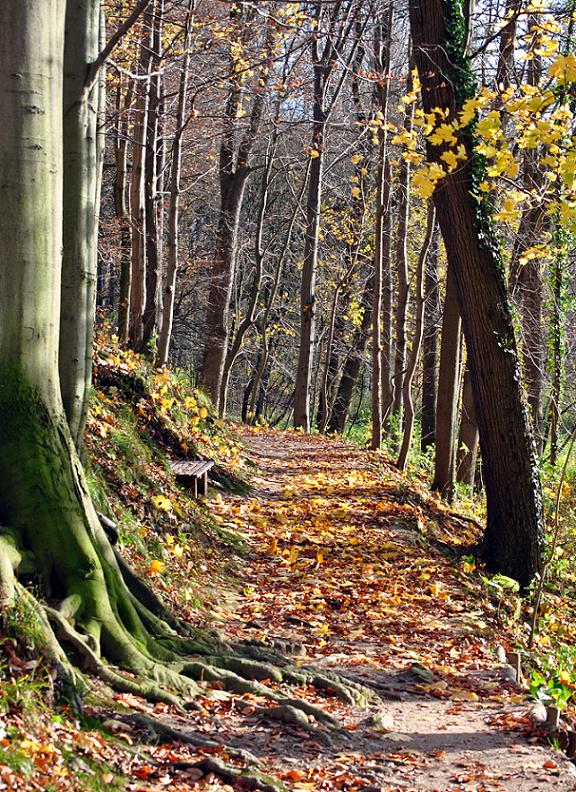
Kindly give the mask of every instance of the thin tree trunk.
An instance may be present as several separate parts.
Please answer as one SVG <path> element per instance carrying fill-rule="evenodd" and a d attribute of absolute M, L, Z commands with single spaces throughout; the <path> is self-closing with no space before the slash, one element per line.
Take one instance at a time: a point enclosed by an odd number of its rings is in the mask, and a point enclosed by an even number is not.
<path fill-rule="evenodd" d="M 390 2 L 378 29 L 378 40 L 376 44 L 376 67 L 383 77 L 377 88 L 379 109 L 382 116 L 382 126 L 378 128 L 379 148 L 379 160 L 375 222 L 375 243 L 372 315 L 372 387 L 371 398 L 372 418 L 371 449 L 376 450 L 381 447 L 383 422 L 391 405 L 391 369 L 392 363 L 391 340 L 392 294 L 390 263 L 390 180 L 391 173 L 388 146 L 388 131 L 384 128 L 388 115 L 389 79 L 391 56 L 391 44 L 393 21 L 393 6 Z M 382 336 L 382 322 L 384 322 L 384 340 Z"/>
<path fill-rule="evenodd" d="M 294 399 L 294 426 L 303 428 L 306 432 L 310 430 L 310 401 L 311 367 L 315 347 L 316 297 L 315 289 L 318 248 L 324 157 L 324 143 L 326 116 L 323 105 L 324 101 L 324 69 L 322 64 L 315 64 L 314 77 L 314 96 L 312 150 L 319 154 L 311 161 L 306 210 L 306 220 L 304 254 L 300 298 L 300 339 Z"/>
<path fill-rule="evenodd" d="M 361 327 L 354 334 L 349 354 L 345 362 L 328 424 L 328 431 L 343 434 L 348 417 L 353 396 L 364 361 L 364 352 L 371 336 L 372 320 L 372 309 L 373 281 L 369 278 L 364 289 L 361 304 L 363 315 Z"/>
<path fill-rule="evenodd" d="M 310 397 L 311 375 L 315 354 L 316 290 L 316 273 L 320 224 L 320 214 L 323 178 L 325 137 L 328 119 L 342 90 L 347 69 L 343 69 L 329 100 L 326 95 L 330 77 L 337 63 L 342 60 L 347 46 L 350 52 L 345 62 L 349 67 L 353 60 L 365 27 L 358 27 L 352 13 L 356 6 L 354 2 L 343 2 L 337 1 L 330 11 L 329 27 L 325 45 L 320 54 L 317 35 L 311 36 L 311 46 L 313 70 L 313 111 L 311 151 L 314 155 L 310 167 L 307 202 L 303 268 L 300 297 L 300 337 L 294 396 L 294 426 L 310 431 Z M 314 13 L 317 24 L 322 14 L 322 4 L 316 4 Z"/>
<path fill-rule="evenodd" d="M 440 246 L 440 236 L 438 223 L 436 223 L 429 256 L 426 265 L 422 369 L 422 402 L 421 425 L 421 449 L 424 454 L 435 444 L 436 428 L 436 408 L 438 369 L 438 342 L 441 313 L 439 279 L 438 266 Z"/>
<path fill-rule="evenodd" d="M 457 481 L 473 487 L 475 481 L 477 457 L 479 439 L 473 395 L 472 378 L 469 366 L 467 365 L 464 372 L 460 428 L 457 455 Z"/>
<path fill-rule="evenodd" d="M 187 107 L 191 43 L 192 20 L 195 12 L 196 0 L 189 0 L 189 4 L 184 39 L 184 57 L 180 74 L 176 126 L 172 145 L 167 226 L 166 265 L 163 288 L 163 310 L 158 349 L 158 362 L 160 366 L 166 365 L 168 361 L 174 314 L 174 303 L 179 260 L 179 233 L 182 154 L 182 145 Z"/>
<path fill-rule="evenodd" d="M 123 103 L 121 85 L 118 89 L 117 109 L 118 117 L 116 135 L 115 155 L 116 161 L 116 172 L 114 188 L 114 197 L 115 213 L 120 225 L 120 267 L 118 309 L 118 335 L 121 346 L 127 345 L 129 336 L 129 310 L 131 279 L 131 237 L 130 233 L 127 179 L 128 136 L 129 128 L 129 112 L 133 96 L 133 87 L 131 83 L 126 91 Z"/>
<path fill-rule="evenodd" d="M 240 217 L 247 178 L 251 171 L 249 163 L 253 146 L 259 131 L 264 105 L 265 89 L 271 70 L 267 58 L 271 57 L 275 39 L 274 27 L 269 25 L 263 50 L 266 56 L 255 80 L 258 89 L 255 93 L 249 122 L 241 140 L 237 144 L 238 119 L 243 97 L 242 85 L 236 73 L 235 55 L 232 46 L 229 53 L 230 83 L 225 119 L 225 130 L 220 149 L 219 169 L 220 189 L 220 212 L 214 261 L 212 270 L 205 325 L 205 341 L 200 378 L 201 385 L 206 391 L 219 412 L 222 380 L 229 339 L 228 312 L 235 277 Z M 250 33 L 255 10 L 244 3 L 231 5 L 230 13 L 231 19 L 242 20 L 245 27 L 243 35 Z M 248 19 L 242 16 L 248 8 Z"/>
<path fill-rule="evenodd" d="M 406 331 L 409 297 L 408 230 L 410 207 L 410 182 L 411 172 L 410 163 L 404 158 L 401 163 L 398 184 L 398 218 L 396 240 L 396 251 L 395 260 L 397 287 L 395 318 L 395 359 L 394 364 L 392 413 L 400 419 L 404 400 L 404 390 L 403 385 L 406 366 L 406 350 L 407 344 Z M 413 102 L 406 112 L 404 128 L 409 134 L 412 130 L 413 114 Z M 412 91 L 412 80 L 411 75 L 408 80 L 407 91 Z"/>
<path fill-rule="evenodd" d="M 458 403 L 460 391 L 461 359 L 461 323 L 456 284 L 453 269 L 449 264 L 447 273 L 445 298 L 443 314 L 437 398 L 434 477 L 431 488 L 450 501 L 453 496 L 455 473 Z"/>
<path fill-rule="evenodd" d="M 522 262 L 522 255 L 529 248 L 538 243 L 547 227 L 547 203 L 535 197 L 522 214 L 510 263 L 510 292 L 519 309 L 521 332 L 522 370 L 537 446 L 542 447 L 542 396 L 544 384 L 545 352 L 542 327 L 543 279 L 540 257 L 531 257 Z M 536 194 L 545 179 L 539 164 L 540 149 L 529 149 L 523 153 L 522 181 L 526 189 Z M 534 33 L 529 41 L 528 83 L 536 88 L 539 84 L 543 72 L 542 59 L 536 51 L 541 37 Z M 528 20 L 528 29 L 535 30 L 538 26 L 537 20 L 531 15 Z"/>
<path fill-rule="evenodd" d="M 150 84 L 151 50 L 149 40 L 153 22 L 153 12 L 147 9 L 143 16 L 143 35 L 139 63 L 140 76 L 148 77 L 135 82 L 135 93 L 132 153 L 132 169 L 130 189 L 131 259 L 131 272 L 129 310 L 129 342 L 133 349 L 141 349 L 143 337 L 143 314 L 146 301 L 146 229 L 144 188 L 145 160 L 145 147 Z"/>
<path fill-rule="evenodd" d="M 150 351 L 155 358 L 156 350 L 149 349 L 158 332 L 162 298 L 161 283 L 163 219 L 163 186 L 164 142 L 162 132 L 163 90 L 163 80 L 161 71 L 164 0 L 156 0 L 151 35 L 150 69 L 153 75 L 150 80 L 149 103 L 146 124 L 144 167 L 144 178 L 146 270 L 146 300 L 143 312 L 143 320 L 141 351 Z"/>
<path fill-rule="evenodd" d="M 413 432 L 415 411 L 412 394 L 412 385 L 419 358 L 423 333 L 424 293 L 424 274 L 426 262 L 430 248 L 435 224 L 435 211 L 431 201 L 428 208 L 427 226 L 425 237 L 418 261 L 416 275 L 415 302 L 415 327 L 411 350 L 406 372 L 403 383 L 403 402 L 405 422 L 401 447 L 398 459 L 398 467 L 405 472 L 411 445 Z"/>
<path fill-rule="evenodd" d="M 563 344 L 562 308 L 564 286 L 563 269 L 564 262 L 561 250 L 564 242 L 558 239 L 558 251 L 555 256 L 551 270 L 552 314 L 549 345 L 550 349 L 550 358 L 549 367 L 552 375 L 550 399 L 550 463 L 555 466 L 558 462 L 560 419 L 560 408 L 562 393 Z"/>

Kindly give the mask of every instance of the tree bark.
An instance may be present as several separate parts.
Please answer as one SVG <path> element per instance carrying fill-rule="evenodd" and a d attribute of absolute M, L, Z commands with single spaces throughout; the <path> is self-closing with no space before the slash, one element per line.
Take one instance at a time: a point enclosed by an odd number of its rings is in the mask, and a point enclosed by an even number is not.
<path fill-rule="evenodd" d="M 540 485 L 533 440 L 526 407 L 521 394 L 516 344 L 503 275 L 503 266 L 490 223 L 489 209 L 472 197 L 482 168 L 465 134 L 458 136 L 467 150 L 468 160 L 461 168 L 445 177 L 433 195 L 451 269 L 455 278 L 471 370 L 487 497 L 487 523 L 482 552 L 489 567 L 519 580 L 522 585 L 528 585 L 540 567 L 543 523 Z M 462 19 L 460 6 L 445 0 L 413 0 L 410 5 L 410 17 L 415 56 L 421 80 L 423 106 L 426 113 L 437 107 L 447 112 L 446 122 L 453 120 L 461 102 L 470 94 L 471 71 L 466 53 L 467 19 Z M 428 146 L 428 158 L 441 164 L 442 146 Z"/>
<path fill-rule="evenodd" d="M 472 379 L 469 366 L 467 365 L 464 373 L 460 427 L 457 454 L 457 482 L 472 486 L 475 482 L 477 456 L 479 439 L 473 395 Z"/>
<path fill-rule="evenodd" d="M 89 400 L 92 369 L 92 327 L 96 298 L 97 264 L 97 227 L 99 211 L 101 155 L 102 151 L 98 131 L 98 116 L 102 81 L 95 81 L 89 93 L 85 89 L 86 76 L 90 63 L 98 56 L 101 36 L 100 4 L 94 0 L 79 0 L 66 5 L 64 60 L 63 134 L 64 138 L 63 223 L 62 288 L 60 315 L 59 369 L 61 393 L 71 433 L 77 449 L 81 451 Z"/>
<path fill-rule="evenodd" d="M 436 406 L 438 371 L 438 342 L 441 313 L 438 266 L 440 242 L 439 224 L 436 222 L 431 248 L 426 265 L 422 368 L 422 400 L 421 423 L 421 449 L 424 454 L 435 444 L 436 428 Z"/>
<path fill-rule="evenodd" d="M 405 377 L 403 383 L 403 402 L 405 423 L 400 451 L 397 464 L 402 471 L 406 469 L 412 440 L 415 412 L 412 394 L 412 385 L 419 358 L 423 333 L 424 293 L 424 271 L 433 235 L 435 223 L 435 211 L 431 202 L 428 208 L 427 226 L 424 240 L 417 265 L 415 296 L 415 327 L 411 349 Z"/>
<path fill-rule="evenodd" d="M 390 261 L 391 243 L 390 193 L 391 173 L 388 146 L 388 131 L 384 128 L 388 115 L 389 83 L 394 5 L 390 2 L 377 29 L 375 65 L 382 77 L 377 89 L 378 103 L 382 124 L 378 129 L 379 149 L 379 162 L 376 192 L 373 299 L 371 316 L 372 322 L 372 382 L 371 401 L 372 417 L 371 448 L 378 451 L 382 442 L 382 426 L 392 404 L 392 291 Z"/>
<path fill-rule="evenodd" d="M 458 407 L 460 391 L 461 365 L 461 322 L 456 284 L 452 266 L 449 264 L 447 273 L 445 298 L 443 314 L 437 399 L 435 445 L 434 476 L 431 488 L 439 493 L 449 501 L 453 499 L 455 472 Z"/>
<path fill-rule="evenodd" d="M 181 67 L 175 132 L 172 144 L 167 226 L 166 267 L 163 284 L 163 309 L 158 348 L 158 362 L 160 366 L 167 365 L 173 324 L 175 292 L 179 261 L 179 235 L 182 151 L 182 143 L 185 126 L 189 77 L 192 21 L 195 12 L 196 0 L 189 0 L 184 39 L 184 58 Z"/>

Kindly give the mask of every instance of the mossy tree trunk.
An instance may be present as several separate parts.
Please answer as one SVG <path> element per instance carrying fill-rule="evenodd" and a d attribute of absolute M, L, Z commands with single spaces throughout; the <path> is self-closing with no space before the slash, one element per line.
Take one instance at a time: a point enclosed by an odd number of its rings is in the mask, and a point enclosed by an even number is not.
<path fill-rule="evenodd" d="M 102 670 L 100 656 L 147 677 L 148 688 L 113 672 L 104 674 L 126 689 L 154 692 L 159 681 L 188 690 L 192 686 L 162 664 L 172 655 L 151 636 L 147 626 L 154 624 L 159 633 L 162 622 L 131 594 L 89 498 L 83 470 L 76 451 L 62 401 L 58 370 L 64 205 L 63 186 L 65 182 L 63 100 L 65 2 L 40 3 L 30 0 L 0 6 L 0 116 L 4 130 L 0 140 L 0 192 L 3 210 L 0 214 L 0 311 L 4 321 L 0 335 L 0 363 L 3 373 L 0 383 L 0 526 L 0 541 L 28 554 L 42 585 L 47 608 L 61 633 L 83 653 L 92 670 Z M 93 154 L 82 161 L 86 181 L 77 183 L 87 205 L 93 206 L 97 163 Z M 13 604 L 18 587 L 2 565 L 2 605 Z M 92 249 L 96 226 L 92 215 L 84 228 L 86 246 Z M 87 47 L 87 38 L 79 37 L 78 48 Z M 92 305 L 82 306 L 88 315 Z M 75 2 L 75 12 L 83 5 Z"/>

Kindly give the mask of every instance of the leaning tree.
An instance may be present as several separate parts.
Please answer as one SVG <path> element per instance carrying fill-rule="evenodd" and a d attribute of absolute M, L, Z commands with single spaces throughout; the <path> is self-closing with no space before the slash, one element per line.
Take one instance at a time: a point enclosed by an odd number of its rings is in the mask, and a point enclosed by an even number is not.
<path fill-rule="evenodd" d="M 539 477 L 528 413 L 521 391 L 519 366 L 511 312 L 508 304 L 502 258 L 488 202 L 480 199 L 478 186 L 484 177 L 483 163 L 474 150 L 474 122 L 462 129 L 458 124 L 458 112 L 466 100 L 474 96 L 476 88 L 467 51 L 469 5 L 461 0 L 410 0 L 410 17 L 415 59 L 422 85 L 422 102 L 425 113 L 439 112 L 445 125 L 453 124 L 454 133 L 465 154 L 462 164 L 439 180 L 434 193 L 434 202 L 447 253 L 449 267 L 454 277 L 466 343 L 480 437 L 487 502 L 487 526 L 483 544 L 483 554 L 490 567 L 506 574 L 527 585 L 539 570 L 542 538 L 542 511 Z M 439 167 L 446 165 L 442 155 L 451 147 L 446 143 L 434 144 L 428 139 L 428 161 Z"/>

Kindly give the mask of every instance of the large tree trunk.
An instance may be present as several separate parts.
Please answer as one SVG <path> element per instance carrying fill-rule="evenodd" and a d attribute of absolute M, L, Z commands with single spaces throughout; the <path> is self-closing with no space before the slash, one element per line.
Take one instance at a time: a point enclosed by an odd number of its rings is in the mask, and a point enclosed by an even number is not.
<path fill-rule="evenodd" d="M 0 104 L 3 133 L 0 139 L 0 192 L 3 210 L 0 214 L 0 311 L 4 321 L 0 340 L 0 361 L 4 375 L 0 381 L 0 522 L 22 548 L 31 551 L 49 599 L 66 603 L 79 631 L 83 632 L 92 647 L 118 662 L 136 667 L 143 669 L 146 664 L 119 618 L 121 611 L 136 635 L 143 637 L 145 631 L 130 604 L 130 599 L 86 491 L 87 486 L 71 437 L 61 399 L 58 376 L 58 353 L 63 203 L 62 195 L 63 165 L 62 63 L 65 2 L 59 0 L 49 3 L 25 0 L 0 7 Z M 95 158 L 90 155 L 90 170 L 84 171 L 88 188 L 92 191 L 96 177 Z M 82 49 L 82 25 L 67 31 L 77 37 L 78 58 Z M 94 12 L 94 20 L 100 3 L 93 2 Z M 6 579 L 2 580 L 3 594 L 7 593 Z M 89 227 L 95 232 L 93 216 Z"/>
<path fill-rule="evenodd" d="M 528 585 L 540 567 L 542 537 L 542 509 L 539 479 L 530 424 L 521 391 L 516 343 L 503 274 L 504 268 L 490 223 L 489 208 L 472 197 L 482 166 L 471 149 L 469 139 L 460 134 L 460 140 L 467 150 L 468 160 L 456 171 L 447 175 L 433 195 L 449 261 L 455 277 L 473 384 L 487 498 L 487 525 L 483 545 L 483 554 L 489 566 Z M 462 19 L 460 5 L 442 0 L 413 0 L 410 6 L 411 27 L 416 59 L 422 85 L 422 100 L 426 113 L 437 107 L 447 111 L 446 123 L 453 120 L 460 104 L 470 93 L 471 72 L 465 49 L 468 20 Z M 429 160 L 440 163 L 443 147 L 429 145 Z"/>
<path fill-rule="evenodd" d="M 63 122 L 64 146 L 62 288 L 60 318 L 59 373 L 63 403 L 76 449 L 81 450 L 89 399 L 92 368 L 92 328 L 96 296 L 97 254 L 97 227 L 99 211 L 101 151 L 98 132 L 98 115 L 101 84 L 96 80 L 89 93 L 85 92 L 86 73 L 99 52 L 101 35 L 100 3 L 93 0 L 79 0 L 67 4 L 65 23 Z"/>

